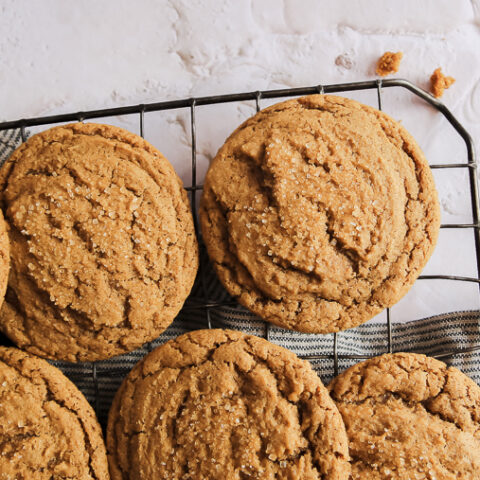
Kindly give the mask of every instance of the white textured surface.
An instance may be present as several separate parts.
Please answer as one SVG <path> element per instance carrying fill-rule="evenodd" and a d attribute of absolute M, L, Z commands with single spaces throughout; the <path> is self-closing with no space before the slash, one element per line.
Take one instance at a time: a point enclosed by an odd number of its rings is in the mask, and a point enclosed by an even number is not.
<path fill-rule="evenodd" d="M 195 96 L 273 88 L 291 87 L 373 79 L 375 61 L 385 50 L 404 51 L 404 58 L 398 75 L 428 89 L 429 75 L 438 66 L 458 80 L 442 99 L 477 141 L 480 137 L 480 0 L 338 0 L 329 2 L 318 0 L 209 0 L 171 1 L 83 0 L 78 2 L 59 0 L 0 0 L 0 120 Z M 432 163 L 466 161 L 465 146 L 441 115 L 401 89 L 389 89 L 384 96 L 384 110 L 402 121 L 417 139 Z M 392 312 L 394 320 L 407 320 L 441 312 L 480 307 L 477 285 L 443 281 L 419 282 Z M 188 111 L 146 114 L 146 137 L 170 158 L 186 183 L 190 182 L 189 163 L 190 134 Z M 204 173 L 210 160 L 232 129 L 254 112 L 254 104 L 248 103 L 197 108 L 200 173 Z M 438 247 L 424 273 L 475 275 L 474 254 L 471 231 L 442 230 Z M 471 221 L 466 171 L 435 171 L 440 193 L 443 223 Z M 130 116 L 107 121 L 138 132 L 138 120 Z M 374 92 L 361 92 L 347 95 L 375 106 Z"/>

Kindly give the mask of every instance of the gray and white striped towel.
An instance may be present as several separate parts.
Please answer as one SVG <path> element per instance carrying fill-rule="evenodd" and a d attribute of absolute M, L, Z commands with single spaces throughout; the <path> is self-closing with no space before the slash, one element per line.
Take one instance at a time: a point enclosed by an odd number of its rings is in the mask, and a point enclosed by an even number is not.
<path fill-rule="evenodd" d="M 150 344 L 129 354 L 122 355 L 110 360 L 93 363 L 72 364 L 64 362 L 53 362 L 73 380 L 96 409 L 102 424 L 105 422 L 112 399 L 126 373 L 151 349 L 187 331 L 208 327 L 206 309 L 197 307 L 205 301 L 202 287 L 197 279 L 191 295 L 183 309 L 170 327 L 157 339 Z M 465 349 L 480 345 L 480 311 L 474 311 L 448 313 L 420 320 L 393 325 L 393 351 L 408 351 L 436 355 L 458 349 Z M 378 355 L 387 352 L 387 325 L 371 322 L 338 334 L 337 345 L 340 372 L 358 360 L 344 359 L 341 355 L 366 356 Z M 302 356 L 313 355 L 331 355 L 333 351 L 333 335 L 312 335 L 289 331 L 271 326 L 268 333 L 269 340 L 285 347 Z M 242 307 L 235 305 L 218 307 L 210 310 L 210 319 L 214 327 L 236 329 L 259 336 L 266 336 L 266 324 Z M 444 359 L 448 364 L 456 366 L 480 384 L 480 350 L 468 353 L 458 354 Z M 229 301 L 228 295 L 218 281 L 208 261 L 206 254 L 201 251 L 201 267 L 204 271 L 210 302 Z M 0 165 L 21 142 L 20 131 L 0 132 Z M 334 362 L 332 358 L 312 361 L 312 365 L 326 384 L 334 376 Z"/>

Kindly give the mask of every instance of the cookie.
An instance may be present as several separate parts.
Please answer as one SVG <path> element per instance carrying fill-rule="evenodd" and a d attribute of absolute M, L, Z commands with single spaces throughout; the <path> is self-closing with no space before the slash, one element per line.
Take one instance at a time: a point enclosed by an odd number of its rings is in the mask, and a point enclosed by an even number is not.
<path fill-rule="evenodd" d="M 7 287 L 8 277 L 10 265 L 10 249 L 6 223 L 4 219 L 3 215 L 0 210 L 0 307 L 3 302 Z"/>
<path fill-rule="evenodd" d="M 423 153 L 407 131 L 384 113 L 349 99 L 332 96 L 314 95 L 284 102 L 267 108 L 245 122 L 229 137 L 212 162 L 206 177 L 200 212 L 202 232 L 208 252 L 221 282 L 233 297 L 265 320 L 282 327 L 306 332 L 325 333 L 338 331 L 359 325 L 398 301 L 411 287 L 433 251 L 440 225 L 439 203 L 432 175 Z"/>
<path fill-rule="evenodd" d="M 351 367 L 331 382 L 329 389 L 341 413 L 346 426 L 352 460 L 352 480 L 369 479 L 426 479 L 431 480 L 480 479 L 480 388 L 472 380 L 455 368 L 449 368 L 442 362 L 422 355 L 407 353 L 397 353 L 374 358 Z"/>
<path fill-rule="evenodd" d="M 43 357 L 72 361 L 100 360 L 130 351 L 155 338 L 170 324 L 182 306 L 193 284 L 198 265 L 197 245 L 189 202 L 181 181 L 170 164 L 157 149 L 141 138 L 122 129 L 106 125 L 77 123 L 53 128 L 34 136 L 16 150 L 0 171 L 0 199 L 9 228 L 12 262 L 6 300 L 0 312 L 0 328 L 20 347 Z"/>
<path fill-rule="evenodd" d="M 43 360 L 13 348 L 0 347 L 0 478 L 7 479 L 48 480 L 53 479 L 98 480 L 109 480 L 107 457 L 101 431 L 92 408 L 80 392 L 60 371 Z"/>
<path fill-rule="evenodd" d="M 107 447 L 112 480 L 167 479 L 265 479 L 348 479 L 350 470 L 345 432 L 339 413 L 325 388 L 309 364 L 283 348 L 256 337 L 233 331 L 215 330 L 199 330 L 181 336 L 159 347 L 143 359 L 126 378 L 116 395 L 110 411 L 107 432 Z"/>

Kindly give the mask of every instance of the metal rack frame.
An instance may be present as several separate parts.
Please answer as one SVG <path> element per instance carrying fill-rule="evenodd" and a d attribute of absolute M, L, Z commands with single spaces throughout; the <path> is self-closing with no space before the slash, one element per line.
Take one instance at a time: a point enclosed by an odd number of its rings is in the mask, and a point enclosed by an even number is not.
<path fill-rule="evenodd" d="M 250 92 L 234 94 L 210 96 L 128 106 L 24 119 L 0 123 L 0 130 L 20 129 L 22 140 L 26 140 L 26 128 L 65 122 L 80 121 L 123 115 L 138 115 L 140 135 L 144 136 L 145 113 L 177 109 L 187 109 L 190 114 L 191 154 L 191 166 L 192 184 L 186 188 L 190 196 L 197 235 L 200 239 L 196 207 L 197 192 L 204 187 L 197 183 L 196 123 L 195 117 L 196 107 L 200 106 L 245 101 L 254 101 L 258 112 L 262 99 L 272 99 L 313 94 L 334 93 L 362 90 L 376 90 L 377 95 L 378 109 L 382 110 L 382 94 L 384 88 L 399 87 L 406 89 L 441 112 L 465 142 L 467 150 L 467 163 L 462 163 L 429 165 L 433 169 L 468 169 L 473 222 L 462 224 L 442 224 L 440 228 L 453 229 L 471 229 L 474 237 L 476 257 L 477 277 L 468 277 L 448 275 L 421 275 L 418 280 L 442 279 L 477 283 L 480 290 L 480 214 L 477 166 L 473 141 L 469 134 L 444 104 L 410 82 L 402 79 L 389 79 L 358 82 Z M 186 304 L 182 310 L 204 309 L 205 313 L 206 327 L 212 328 L 211 309 L 238 304 L 230 302 L 215 302 L 209 298 L 205 270 L 201 264 L 199 272 L 200 289 L 204 300 L 195 304 Z M 333 349 L 332 354 L 310 355 L 301 357 L 310 360 L 333 359 L 335 376 L 338 372 L 338 359 L 363 360 L 371 357 L 367 355 L 353 355 L 339 353 L 337 338 L 338 334 L 334 334 Z M 99 399 L 98 377 L 107 375 L 121 375 L 126 373 L 102 368 L 100 372 L 96 364 L 92 361 L 91 370 L 95 392 L 96 408 L 98 412 Z M 393 328 L 389 308 L 386 308 L 387 352 L 395 352 Z M 478 345 L 468 348 L 452 350 L 435 355 L 436 358 L 444 358 L 480 350 L 480 340 Z M 265 337 L 269 339 L 270 325 L 265 323 Z M 149 343 L 148 351 L 153 347 Z M 0 337 L 0 344 L 5 342 Z"/>

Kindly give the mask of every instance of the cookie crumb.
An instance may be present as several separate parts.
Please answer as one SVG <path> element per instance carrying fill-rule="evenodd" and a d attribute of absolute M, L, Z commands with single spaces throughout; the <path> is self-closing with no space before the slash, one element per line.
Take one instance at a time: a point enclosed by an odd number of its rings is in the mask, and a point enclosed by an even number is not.
<path fill-rule="evenodd" d="M 430 90 L 434 97 L 439 98 L 443 96 L 444 90 L 449 88 L 455 81 L 455 78 L 448 76 L 446 76 L 442 73 L 441 68 L 436 68 L 430 78 L 431 86 Z"/>
<path fill-rule="evenodd" d="M 376 74 L 380 76 L 386 76 L 398 72 L 401 61 L 403 57 L 403 52 L 390 52 L 386 51 L 380 58 L 377 63 Z"/>

